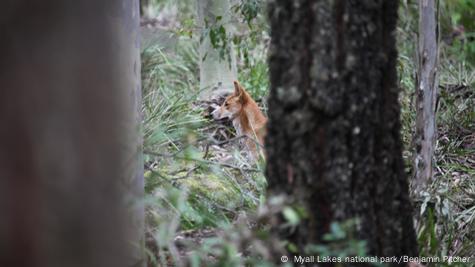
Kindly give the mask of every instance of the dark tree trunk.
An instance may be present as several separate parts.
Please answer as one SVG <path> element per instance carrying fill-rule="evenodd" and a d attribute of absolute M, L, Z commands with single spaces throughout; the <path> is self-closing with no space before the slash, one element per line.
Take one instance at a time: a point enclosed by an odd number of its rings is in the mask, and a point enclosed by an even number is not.
<path fill-rule="evenodd" d="M 359 218 L 361 223 L 357 229 L 357 237 L 366 240 L 370 254 L 382 256 L 417 255 L 417 246 L 413 226 L 407 179 L 403 169 L 400 132 L 398 93 L 395 64 L 397 55 L 394 33 L 397 19 L 397 1 L 363 1 L 331 0 L 319 1 L 307 0 L 293 1 L 275 0 L 270 5 L 271 37 L 270 59 L 271 91 L 269 101 L 269 113 L 268 134 L 265 142 L 268 159 L 267 174 L 270 194 L 286 193 L 297 203 L 307 208 L 309 216 L 290 239 L 302 249 L 306 243 L 322 243 L 322 235 L 329 231 L 330 222 Z"/>
<path fill-rule="evenodd" d="M 134 248 L 141 239 L 142 209 L 137 203 L 143 189 L 138 130 L 140 99 L 139 21 L 138 0 L 103 1 L 97 0 L 35 0 L 29 1 L 5 0 L 0 11 L 0 118 L 0 209 L 2 213 L 0 223 L 0 266 L 28 267 L 131 266 L 141 259 L 140 251 Z"/>

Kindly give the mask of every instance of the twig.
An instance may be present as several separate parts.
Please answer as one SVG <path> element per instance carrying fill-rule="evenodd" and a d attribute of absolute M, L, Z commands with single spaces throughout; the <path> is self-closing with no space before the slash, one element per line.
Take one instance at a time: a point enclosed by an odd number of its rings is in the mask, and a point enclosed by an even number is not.
<path fill-rule="evenodd" d="M 206 198 L 200 195 L 196 194 L 194 196 L 202 201 L 204 201 L 222 210 L 232 213 L 236 215 L 237 213 L 236 211 L 229 208 L 221 205 L 217 203 L 214 201 L 208 201 L 211 199 L 204 199 Z M 236 209 L 240 209 L 243 207 L 241 206 L 239 207 L 235 207 Z"/>
<path fill-rule="evenodd" d="M 189 178 L 192 172 L 193 173 L 197 168 L 198 170 L 199 166 L 196 166 L 192 168 L 184 175 L 183 176 L 170 179 L 171 182 L 174 182 L 178 180 L 185 179 Z"/>
<path fill-rule="evenodd" d="M 207 159 L 207 158 L 209 154 L 209 144 L 206 144 L 205 147 L 205 152 L 203 156 L 203 159 Z"/>
<path fill-rule="evenodd" d="M 241 135 L 222 141 L 218 141 L 214 139 L 211 139 L 214 145 L 221 145 L 229 143 L 245 138 L 249 139 L 255 143 L 257 145 L 262 148 L 263 148 L 262 144 L 261 144 L 254 138 L 248 135 Z"/>
<path fill-rule="evenodd" d="M 260 172 L 262 171 L 256 168 L 245 168 L 241 167 L 226 163 L 214 162 L 214 161 L 195 159 L 191 159 L 194 160 L 197 162 L 209 164 L 212 164 L 221 166 L 238 170 L 242 171 L 253 172 Z"/>
<path fill-rule="evenodd" d="M 180 153 L 193 144 L 188 144 L 184 146 L 184 147 L 173 153 L 161 153 L 148 150 L 144 150 L 143 153 L 159 157 L 167 158 L 171 158 L 175 157 Z M 200 138 L 195 142 L 200 142 L 206 140 L 207 138 L 202 137 L 204 138 Z"/>
<path fill-rule="evenodd" d="M 246 135 L 240 135 L 242 136 L 237 136 L 223 141 L 219 141 L 213 138 L 212 140 L 211 138 L 211 140 L 214 146 L 215 145 L 222 145 L 237 141 L 244 138 L 249 137 Z"/>
<path fill-rule="evenodd" d="M 207 160 L 190 158 L 178 156 L 174 156 L 175 158 L 185 160 L 190 160 L 201 163 L 218 165 L 221 166 L 234 169 L 251 172 L 260 172 L 261 170 L 254 168 L 244 168 L 230 164 L 211 161 Z M 170 156 L 166 154 L 158 153 L 152 151 L 144 150 L 144 153 L 147 154 L 154 156 L 164 156 L 162 155 L 168 156 Z M 174 155 L 178 154 L 179 153 L 174 153 Z"/>

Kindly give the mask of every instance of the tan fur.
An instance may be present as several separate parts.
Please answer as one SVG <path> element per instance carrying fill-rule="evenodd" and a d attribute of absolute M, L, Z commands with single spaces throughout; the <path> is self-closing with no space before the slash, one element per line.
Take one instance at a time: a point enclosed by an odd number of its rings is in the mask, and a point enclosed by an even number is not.
<path fill-rule="evenodd" d="M 213 112 L 213 117 L 216 119 L 220 119 L 227 118 L 231 119 L 238 135 L 245 135 L 251 138 L 246 138 L 245 143 L 246 148 L 250 151 L 254 159 L 259 158 L 259 151 L 263 151 L 264 139 L 266 131 L 265 127 L 266 125 L 267 119 L 261 111 L 256 103 L 241 85 L 236 81 L 234 81 L 235 90 L 233 94 L 227 97 L 221 106 Z M 259 144 L 259 150 L 255 142 L 256 140 Z"/>

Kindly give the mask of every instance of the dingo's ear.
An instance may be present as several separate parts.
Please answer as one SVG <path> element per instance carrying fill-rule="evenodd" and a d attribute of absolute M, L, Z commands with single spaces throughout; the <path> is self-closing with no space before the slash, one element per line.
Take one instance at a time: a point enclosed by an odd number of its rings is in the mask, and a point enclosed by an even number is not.
<path fill-rule="evenodd" d="M 245 89 L 240 85 L 238 81 L 234 81 L 235 93 L 233 94 L 239 98 L 240 102 L 244 104 L 247 100 L 247 94 L 245 93 Z"/>
<path fill-rule="evenodd" d="M 238 81 L 234 81 L 234 85 L 235 91 L 234 93 L 235 95 L 240 97 L 240 95 L 241 97 L 243 93 L 243 89 L 242 87 L 239 83 Z"/>

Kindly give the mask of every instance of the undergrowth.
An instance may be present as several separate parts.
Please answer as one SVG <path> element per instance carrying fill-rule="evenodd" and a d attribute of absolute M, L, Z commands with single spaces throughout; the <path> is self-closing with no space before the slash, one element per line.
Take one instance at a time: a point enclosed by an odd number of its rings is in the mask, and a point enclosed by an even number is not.
<path fill-rule="evenodd" d="M 237 145 L 231 143 L 224 150 L 218 145 L 221 141 L 214 138 L 216 131 L 222 130 L 203 116 L 203 110 L 195 103 L 198 93 L 198 63 L 197 41 L 191 38 L 179 36 L 172 36 L 178 39 L 176 47 L 170 51 L 157 44 L 144 49 L 142 54 L 144 157 L 146 170 L 145 179 L 148 247 L 153 247 L 156 251 L 150 255 L 164 254 L 172 256 L 173 262 L 178 261 L 184 256 L 178 254 L 179 249 L 174 249 L 176 236 L 183 232 L 190 231 L 198 232 L 202 229 L 213 228 L 229 228 L 231 224 L 239 215 L 241 211 L 255 210 L 262 201 L 266 183 L 261 166 L 250 166 L 239 153 Z M 151 257 L 152 261 L 164 261 L 163 257 Z M 166 266 L 166 261 L 159 264 Z"/>
<path fill-rule="evenodd" d="M 162 33 L 178 40 L 172 50 L 155 44 L 142 51 L 143 113 L 147 218 L 147 241 L 152 265 L 164 266 L 185 263 L 192 266 L 240 266 L 246 264 L 254 266 L 274 266 L 268 255 L 280 251 L 266 229 L 249 230 L 252 226 L 246 224 L 247 211 L 257 212 L 257 221 L 277 212 L 275 207 L 263 207 L 266 183 L 261 166 L 250 166 L 242 158 L 235 143 L 223 147 L 213 136 L 224 129 L 216 126 L 203 116 L 203 110 L 195 103 L 198 93 L 199 75 L 196 33 L 192 38 L 175 34 L 188 30 L 173 29 Z M 440 82 L 437 115 L 437 135 L 434 178 L 424 198 L 414 200 L 416 228 L 421 256 L 475 256 L 475 77 L 469 40 L 460 47 L 457 42 L 444 39 L 463 17 L 453 19 L 448 12 L 455 5 L 453 1 L 443 1 L 441 14 L 442 36 L 439 76 Z M 397 69 L 399 74 L 402 132 L 406 170 L 409 178 L 412 171 L 412 140 L 415 118 L 415 101 L 414 88 L 417 21 L 415 3 L 403 1 L 397 35 L 399 54 Z M 258 26 L 250 32 L 256 35 L 246 40 L 246 33 L 233 41 L 238 52 L 239 80 L 262 105 L 265 111 L 269 83 L 267 62 L 268 36 L 266 26 Z M 187 15 L 183 25 L 188 25 L 191 16 Z M 291 216 L 286 219 L 288 223 L 294 221 Z M 256 251 L 246 251 L 251 245 Z M 444 266 L 444 262 L 439 264 L 427 266 Z M 356 244 L 361 244 L 356 240 L 348 240 Z M 364 255 L 359 245 L 359 254 Z M 256 1 L 247 0 L 252 5 Z"/>

